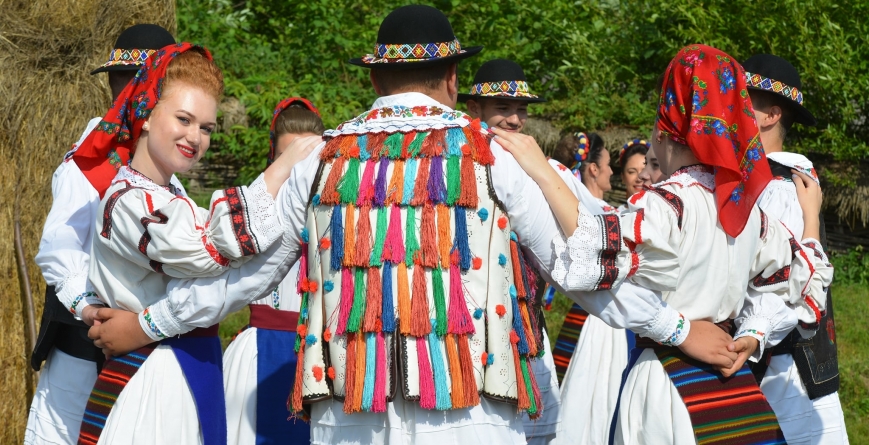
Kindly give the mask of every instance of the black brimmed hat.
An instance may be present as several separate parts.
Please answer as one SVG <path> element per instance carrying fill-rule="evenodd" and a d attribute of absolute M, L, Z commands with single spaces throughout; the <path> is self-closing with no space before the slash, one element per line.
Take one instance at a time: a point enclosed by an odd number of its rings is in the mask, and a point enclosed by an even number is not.
<path fill-rule="evenodd" d="M 787 103 L 796 114 L 795 121 L 804 125 L 813 126 L 817 124 L 815 117 L 803 105 L 803 94 L 801 90 L 801 82 L 799 74 L 794 66 L 786 60 L 778 56 L 767 54 L 758 54 L 751 57 L 742 64 L 745 72 L 747 87 L 754 90 L 763 91 L 783 96 L 788 99 Z"/>
<path fill-rule="evenodd" d="M 124 30 L 117 39 L 108 61 L 89 74 L 96 74 L 101 72 L 124 71 L 137 71 L 151 54 L 168 45 L 175 44 L 175 40 L 169 32 L 160 26 L 152 24 L 138 24 Z"/>
<path fill-rule="evenodd" d="M 411 69 L 440 63 L 453 62 L 475 55 L 482 50 L 482 46 L 463 48 L 456 37 L 449 21 L 443 13 L 434 7 L 422 5 L 408 5 L 393 10 L 381 23 L 373 54 L 369 54 L 361 58 L 350 59 L 349 64 L 375 69 Z"/>
<path fill-rule="evenodd" d="M 495 59 L 486 62 L 479 68 L 475 75 L 469 94 L 460 93 L 457 98 L 461 103 L 469 100 L 485 98 L 492 98 L 521 101 L 531 103 L 545 102 L 547 100 L 530 93 L 525 74 L 521 66 L 514 61 L 503 59 Z"/>

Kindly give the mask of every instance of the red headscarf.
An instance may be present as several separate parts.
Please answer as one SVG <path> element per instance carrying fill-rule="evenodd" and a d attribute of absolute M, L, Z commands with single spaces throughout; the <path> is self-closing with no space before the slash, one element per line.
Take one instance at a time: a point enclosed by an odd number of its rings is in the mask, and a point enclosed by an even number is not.
<path fill-rule="evenodd" d="M 102 198 L 120 167 L 128 164 L 132 156 L 143 125 L 160 98 L 167 68 L 172 59 L 183 52 L 192 49 L 199 51 L 212 61 L 211 53 L 204 47 L 184 42 L 166 46 L 149 57 L 133 79 L 124 89 L 114 102 L 99 124 L 76 150 L 72 158 Z"/>
<path fill-rule="evenodd" d="M 727 234 L 734 237 L 741 233 L 756 201 L 772 177 L 761 143 L 746 85 L 743 68 L 729 55 L 715 48 L 703 45 L 690 45 L 683 48 L 670 63 L 666 71 L 657 116 L 657 126 L 666 135 L 678 143 L 688 146 L 700 162 L 715 168 L 715 191 L 720 223 Z"/>
<path fill-rule="evenodd" d="M 276 150 L 277 136 L 275 129 L 277 119 L 281 112 L 282 112 L 293 104 L 299 104 L 308 110 L 320 117 L 320 114 L 316 107 L 307 99 L 300 97 L 290 97 L 281 101 L 275 108 L 270 128 L 270 150 L 268 156 L 268 164 L 274 162 Z"/>

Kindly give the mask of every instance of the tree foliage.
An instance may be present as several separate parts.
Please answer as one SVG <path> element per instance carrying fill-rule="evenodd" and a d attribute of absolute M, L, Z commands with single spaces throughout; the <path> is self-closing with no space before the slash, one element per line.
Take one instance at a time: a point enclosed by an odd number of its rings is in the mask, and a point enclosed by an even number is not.
<path fill-rule="evenodd" d="M 614 124 L 649 129 L 654 119 L 656 80 L 672 56 L 685 44 L 700 42 L 713 45 L 742 60 L 755 53 L 772 53 L 790 60 L 802 74 L 806 104 L 819 120 L 818 128 L 796 126 L 788 143 L 791 150 L 821 154 L 843 162 L 865 158 L 869 136 L 869 28 L 869 3 L 861 0 L 701 1 L 624 0 L 523 2 L 438 0 L 430 3 L 448 15 L 462 45 L 485 45 L 485 52 L 460 64 L 460 87 L 467 90 L 477 66 L 495 57 L 511 58 L 523 65 L 533 90 L 550 100 L 545 104 L 532 106 L 531 112 L 567 129 L 600 129 Z M 328 128 L 361 112 L 375 99 L 366 70 L 349 65 L 346 60 L 372 51 L 380 21 L 389 11 L 404 3 L 379 0 L 313 0 L 305 2 L 277 2 L 269 0 L 178 0 L 179 38 L 206 44 L 226 73 L 227 94 L 238 98 L 246 105 L 251 127 L 226 129 L 218 138 L 221 153 L 233 155 L 243 164 L 243 181 L 263 169 L 268 146 L 268 127 L 274 105 L 285 96 L 300 95 L 310 98 L 321 110 Z M 854 182 L 847 174 L 832 178 L 840 183 Z"/>

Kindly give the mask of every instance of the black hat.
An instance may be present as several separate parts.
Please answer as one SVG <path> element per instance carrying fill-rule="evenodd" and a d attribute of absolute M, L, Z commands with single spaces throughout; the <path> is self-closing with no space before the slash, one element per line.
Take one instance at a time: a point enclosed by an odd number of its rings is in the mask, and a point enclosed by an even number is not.
<path fill-rule="evenodd" d="M 453 62 L 475 55 L 482 50 L 482 46 L 463 48 L 455 36 L 449 20 L 443 13 L 434 7 L 423 5 L 408 5 L 393 10 L 381 23 L 373 54 L 369 54 L 361 58 L 350 59 L 349 64 L 376 69 L 411 69 L 438 63 Z"/>
<path fill-rule="evenodd" d="M 175 40 L 169 32 L 160 26 L 152 24 L 138 24 L 126 29 L 121 33 L 116 42 L 107 62 L 89 74 L 114 71 L 137 71 L 144 63 L 147 58 L 156 51 L 168 45 L 175 44 Z"/>
<path fill-rule="evenodd" d="M 788 99 L 787 103 L 796 114 L 795 121 L 808 126 L 813 126 L 817 124 L 815 117 L 803 106 L 803 94 L 801 90 L 801 82 L 799 74 L 794 66 L 786 60 L 778 56 L 767 54 L 759 54 L 750 57 L 742 64 L 745 72 L 747 87 L 751 89 L 778 94 Z"/>
<path fill-rule="evenodd" d="M 502 59 L 496 59 L 485 62 L 476 72 L 470 92 L 466 94 L 460 93 L 458 97 L 459 102 L 480 98 L 494 98 L 527 102 L 532 103 L 545 102 L 546 100 L 530 93 L 524 71 L 520 65 L 510 60 Z"/>

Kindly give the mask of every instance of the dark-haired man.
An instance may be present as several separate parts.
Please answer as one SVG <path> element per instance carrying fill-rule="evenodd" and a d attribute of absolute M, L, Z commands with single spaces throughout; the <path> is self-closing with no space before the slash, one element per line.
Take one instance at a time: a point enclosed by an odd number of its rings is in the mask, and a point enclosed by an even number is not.
<path fill-rule="evenodd" d="M 810 339 L 803 339 L 797 328 L 778 345 L 767 352 L 753 370 L 761 378 L 761 389 L 776 415 L 787 442 L 791 444 L 840 444 L 848 441 L 841 404 L 837 393 L 839 382 L 835 329 L 831 296 L 828 290 L 827 313 L 820 319 L 817 333 Z M 803 104 L 804 94 L 799 74 L 794 66 L 781 57 L 760 53 L 751 57 L 743 63 L 746 73 L 746 80 L 762 142 L 774 177 L 758 201 L 758 205 L 768 216 L 779 219 L 799 238 L 803 232 L 803 215 L 791 174 L 792 169 L 805 173 L 818 182 L 818 178 L 811 162 L 805 156 L 784 151 L 784 139 L 794 123 L 810 126 L 816 125 L 816 119 Z M 821 226 L 821 241 L 825 246 L 826 238 Z"/>
<path fill-rule="evenodd" d="M 104 356 L 88 337 L 88 328 L 78 315 L 87 304 L 99 301 L 80 297 L 85 295 L 93 228 L 100 197 L 74 162 L 69 162 L 76 148 L 100 122 L 101 117 L 90 119 L 85 130 L 52 176 L 53 203 L 45 223 L 38 253 L 35 260 L 40 267 L 47 284 L 43 314 L 38 339 L 30 362 L 35 370 L 43 369 L 31 406 L 25 436 L 25 444 L 76 444 L 86 403 Z M 126 29 L 118 38 L 107 62 L 90 73 L 107 72 L 113 99 L 120 94 L 149 56 L 158 49 L 176 42 L 170 33 L 158 25 L 140 24 Z"/>

